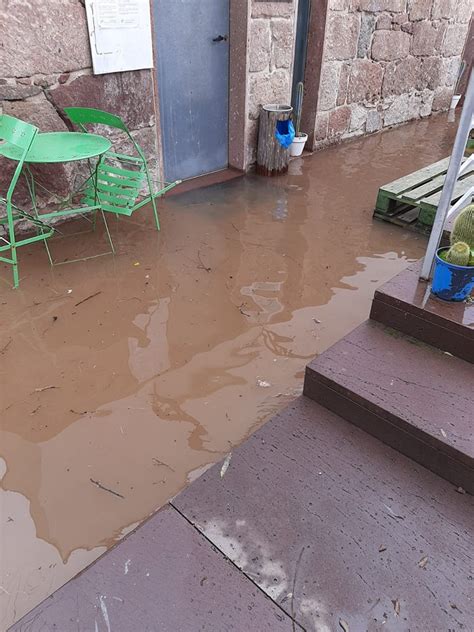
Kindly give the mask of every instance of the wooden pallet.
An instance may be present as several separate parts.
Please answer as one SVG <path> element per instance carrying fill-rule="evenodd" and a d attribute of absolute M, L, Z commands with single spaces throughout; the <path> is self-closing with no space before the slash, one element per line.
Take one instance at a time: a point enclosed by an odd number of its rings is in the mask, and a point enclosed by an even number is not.
<path fill-rule="evenodd" d="M 449 161 L 449 157 L 435 163 L 383 186 L 379 189 L 374 216 L 383 220 L 420 231 L 429 233 L 431 229 L 439 202 Z M 469 171 L 456 183 L 451 202 L 457 201 L 466 191 L 469 187 L 474 186 L 474 168 Z"/>

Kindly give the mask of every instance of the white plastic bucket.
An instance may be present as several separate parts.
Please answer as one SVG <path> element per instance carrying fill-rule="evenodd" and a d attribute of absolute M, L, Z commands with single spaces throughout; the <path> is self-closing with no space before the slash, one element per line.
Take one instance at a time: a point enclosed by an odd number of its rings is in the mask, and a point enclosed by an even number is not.
<path fill-rule="evenodd" d="M 290 156 L 295 157 L 301 156 L 306 142 L 308 138 L 308 134 L 303 134 L 299 136 L 295 136 L 294 140 L 290 146 Z"/>

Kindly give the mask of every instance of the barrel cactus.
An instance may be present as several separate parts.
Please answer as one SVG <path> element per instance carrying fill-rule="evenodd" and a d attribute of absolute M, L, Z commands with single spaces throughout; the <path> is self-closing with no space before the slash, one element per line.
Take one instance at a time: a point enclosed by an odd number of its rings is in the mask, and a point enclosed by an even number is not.
<path fill-rule="evenodd" d="M 451 243 L 453 246 L 457 242 L 462 242 L 467 244 L 471 250 L 474 250 L 474 204 L 471 204 L 463 209 L 456 219 L 451 234 Z"/>
<path fill-rule="evenodd" d="M 460 266 L 467 266 L 469 263 L 471 253 L 470 248 L 468 244 L 460 241 L 453 244 L 449 249 L 446 254 L 446 261 L 449 263 Z"/>

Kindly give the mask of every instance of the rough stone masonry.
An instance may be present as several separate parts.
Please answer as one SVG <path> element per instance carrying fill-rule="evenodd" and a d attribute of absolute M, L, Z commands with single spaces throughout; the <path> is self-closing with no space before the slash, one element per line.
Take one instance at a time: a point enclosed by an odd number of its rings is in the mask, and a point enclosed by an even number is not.
<path fill-rule="evenodd" d="M 320 147 L 360 134 L 375 132 L 385 127 L 447 109 L 453 92 L 472 9 L 472 0 L 329 0 L 320 86 L 315 125 L 315 146 Z M 84 0 L 2 0 L 0 4 L 0 23 L 2 27 L 0 46 L 0 111 L 34 123 L 43 131 L 67 129 L 63 108 L 69 105 L 85 104 L 107 110 L 114 103 L 114 109 L 127 123 L 148 156 L 157 156 L 160 142 L 155 116 L 153 71 L 147 70 L 96 76 L 92 72 Z M 248 165 L 255 161 L 259 108 L 263 103 L 288 103 L 291 96 L 291 80 L 293 60 L 296 2 L 261 2 L 257 0 L 241 0 L 249 2 L 245 145 Z M 66 165 L 53 168 L 46 167 L 36 170 L 39 181 L 60 192 L 68 192 L 80 175 L 76 167 Z M 0 172 L 0 191 L 4 191 L 12 165 L 2 160 Z M 151 166 L 157 178 L 160 168 L 155 157 Z"/>
<path fill-rule="evenodd" d="M 152 71 L 146 70 L 96 76 L 92 75 L 92 65 L 84 2 L 80 0 L 0 0 L 1 39 L 0 44 L 0 111 L 35 124 L 42 131 L 59 131 L 69 129 L 63 108 L 72 105 L 85 105 L 110 111 L 112 102 L 114 112 L 123 118 L 147 155 L 153 157 L 150 165 L 156 179 L 158 175 L 157 160 L 157 134 L 155 120 Z M 77 164 L 36 167 L 35 174 L 40 184 L 60 195 L 67 194 L 82 177 L 81 169 Z M 10 180 L 13 163 L 2 159 L 0 173 L 0 193 L 4 192 Z M 30 200 L 19 182 L 17 202 L 26 206 Z M 39 187 L 40 205 L 44 206 L 53 198 Z M 120 149 L 128 150 L 125 138 Z"/>
<path fill-rule="evenodd" d="M 315 129 L 315 147 L 321 147 L 353 136 L 375 132 L 386 127 L 448 109 L 457 78 L 462 53 L 472 13 L 472 0 L 329 0 L 322 69 Z"/>

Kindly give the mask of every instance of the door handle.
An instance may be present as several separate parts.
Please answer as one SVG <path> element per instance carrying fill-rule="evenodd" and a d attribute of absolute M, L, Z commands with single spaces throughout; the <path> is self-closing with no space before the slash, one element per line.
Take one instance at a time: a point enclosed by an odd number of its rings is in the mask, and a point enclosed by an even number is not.
<path fill-rule="evenodd" d="M 218 35 L 217 37 L 213 38 L 212 42 L 218 42 L 227 41 L 228 37 L 227 35 L 221 36 L 223 35 Z"/>

